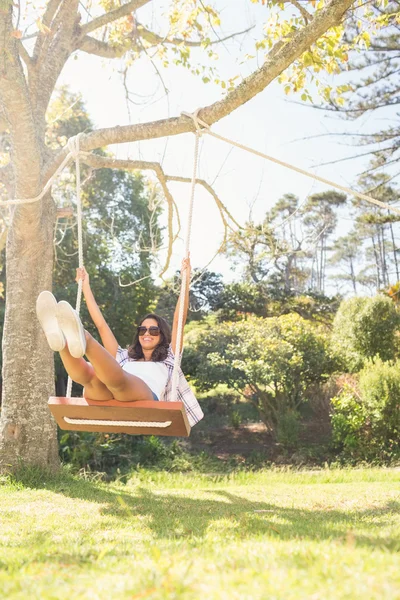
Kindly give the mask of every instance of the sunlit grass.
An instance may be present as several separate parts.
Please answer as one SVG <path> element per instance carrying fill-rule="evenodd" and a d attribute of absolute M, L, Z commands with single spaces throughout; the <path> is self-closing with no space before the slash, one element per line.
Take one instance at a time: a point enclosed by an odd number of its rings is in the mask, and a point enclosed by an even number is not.
<path fill-rule="evenodd" d="M 36 471 L 26 471 L 16 479 L 0 478 L 0 597 L 17 599 L 140 599 L 244 599 L 259 600 L 400 599 L 400 470 L 365 469 L 299 472 L 272 471 L 215 476 L 141 472 L 134 475 L 126 485 L 98 483 L 76 478 L 64 473 L 57 477 L 48 477 Z"/>

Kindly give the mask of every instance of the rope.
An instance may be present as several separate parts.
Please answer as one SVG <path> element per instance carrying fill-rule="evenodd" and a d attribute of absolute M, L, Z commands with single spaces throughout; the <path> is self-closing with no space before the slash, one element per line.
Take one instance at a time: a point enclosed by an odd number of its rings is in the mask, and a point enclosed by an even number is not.
<path fill-rule="evenodd" d="M 80 154 L 80 149 L 79 145 L 82 134 L 81 133 L 68 140 L 68 147 L 72 156 L 75 160 L 76 168 L 76 192 L 77 214 L 78 242 L 78 264 L 80 269 L 84 268 L 83 249 L 83 239 L 82 216 L 81 188 L 80 167 L 80 162 L 79 158 Z M 79 316 L 82 296 L 82 281 L 81 277 L 78 281 L 78 286 L 76 302 L 76 311 Z M 72 380 L 69 375 L 67 386 L 66 397 L 71 397 L 72 389 Z"/>
<path fill-rule="evenodd" d="M 102 420 L 80 419 L 75 419 L 67 417 L 64 417 L 65 422 L 72 425 L 98 425 L 102 426 L 125 427 L 123 426 L 132 427 L 144 427 L 165 428 L 169 427 L 172 423 L 172 421 L 158 422 L 125 421 Z"/>
<path fill-rule="evenodd" d="M 176 342 L 174 364 L 172 378 L 172 398 L 177 398 L 177 393 L 179 370 L 182 356 L 180 350 L 182 343 L 185 298 L 187 285 L 191 282 L 187 282 L 187 269 L 183 270 L 180 294 L 178 320 L 178 324 Z M 194 153 L 193 170 L 191 184 L 191 192 L 187 224 L 185 246 L 185 258 L 187 259 L 189 255 L 192 227 L 195 191 L 199 150 L 199 143 L 202 131 L 197 120 L 197 112 L 193 114 L 181 113 L 184 115 L 193 118 L 196 128 L 196 133 Z"/>
<path fill-rule="evenodd" d="M 201 125 L 200 132 L 208 134 L 215 138 L 230 144 L 257 156 L 301 174 L 328 185 L 380 207 L 385 208 L 400 215 L 400 209 L 378 200 L 366 194 L 361 193 L 336 183 L 286 162 L 275 158 L 230 139 L 211 131 L 210 126 L 198 117 L 198 113 L 200 108 L 194 114 L 190 113 L 181 113 L 192 119 L 196 128 L 196 136 Z"/>
<path fill-rule="evenodd" d="M 20 199 L 6 200 L 0 201 L 0 206 L 7 206 L 29 204 L 35 203 L 43 198 L 55 180 L 58 176 L 68 164 L 72 160 L 76 157 L 74 152 L 70 151 L 64 159 L 58 168 L 55 172 L 47 182 L 42 190 L 38 195 L 33 198 L 25 199 Z M 70 147 L 70 141 L 72 144 L 74 139 L 84 134 L 81 133 L 76 136 L 68 140 L 68 147 Z M 79 155 L 87 155 L 90 153 L 79 151 Z"/>

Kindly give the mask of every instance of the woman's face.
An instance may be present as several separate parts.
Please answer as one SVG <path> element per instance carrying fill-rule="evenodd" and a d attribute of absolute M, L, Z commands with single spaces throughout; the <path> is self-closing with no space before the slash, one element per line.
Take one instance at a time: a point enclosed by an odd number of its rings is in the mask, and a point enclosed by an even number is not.
<path fill-rule="evenodd" d="M 153 327 L 158 328 L 158 324 L 156 320 L 152 318 L 147 318 L 141 323 L 141 327 L 145 327 L 147 329 L 144 335 L 139 335 L 138 339 L 141 346 L 143 350 L 154 350 L 160 341 L 160 335 L 152 335 L 149 329 Z"/>

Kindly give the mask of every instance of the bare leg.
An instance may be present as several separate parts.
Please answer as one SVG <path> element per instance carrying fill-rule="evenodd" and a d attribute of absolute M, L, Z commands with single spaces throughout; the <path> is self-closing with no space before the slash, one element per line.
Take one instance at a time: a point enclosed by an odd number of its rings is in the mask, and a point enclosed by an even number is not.
<path fill-rule="evenodd" d="M 113 356 L 86 331 L 86 354 L 92 366 L 97 377 L 113 395 L 116 400 L 123 401 L 153 400 L 153 395 L 150 389 L 142 379 L 126 372 L 122 369 Z"/>
<path fill-rule="evenodd" d="M 60 352 L 61 359 L 68 374 L 72 380 L 84 386 L 83 396 L 87 398 L 102 401 L 110 400 L 114 398 L 112 392 L 100 381 L 95 372 L 93 367 L 82 358 L 75 358 L 71 356 L 67 346 Z"/>

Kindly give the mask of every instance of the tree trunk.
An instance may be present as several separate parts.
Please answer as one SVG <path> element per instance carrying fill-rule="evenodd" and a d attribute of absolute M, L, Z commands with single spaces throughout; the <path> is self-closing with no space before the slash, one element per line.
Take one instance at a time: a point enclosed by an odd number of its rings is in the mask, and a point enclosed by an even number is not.
<path fill-rule="evenodd" d="M 396 282 L 398 282 L 400 278 L 399 273 L 398 263 L 396 249 L 395 237 L 394 236 L 393 223 L 390 223 L 390 228 L 391 236 L 393 247 L 393 255 L 396 272 Z"/>
<path fill-rule="evenodd" d="M 51 289 L 53 258 L 53 236 L 55 207 L 51 198 L 47 197 L 41 204 L 16 208 L 7 243 L 7 274 L 6 307 L 3 341 L 3 404 L 0 435 L 0 470 L 12 469 L 21 464 L 35 464 L 55 470 L 59 465 L 56 425 L 47 406 L 47 398 L 54 393 L 54 356 L 48 346 L 36 316 L 35 307 L 36 298 L 42 290 Z"/>

